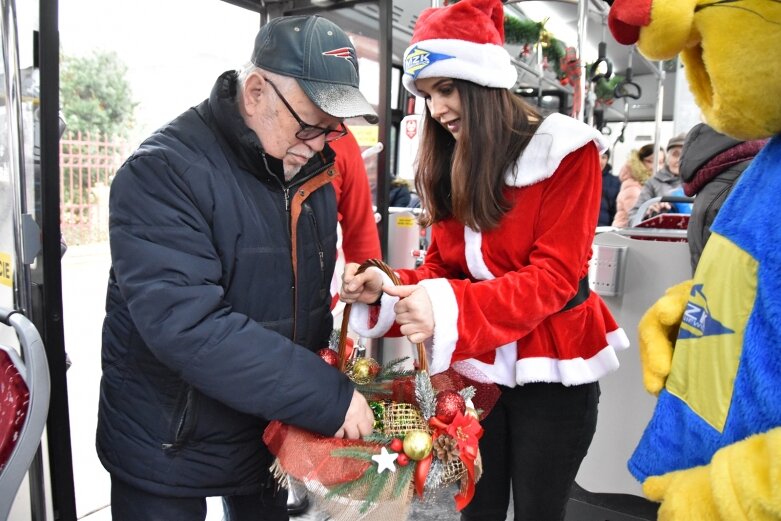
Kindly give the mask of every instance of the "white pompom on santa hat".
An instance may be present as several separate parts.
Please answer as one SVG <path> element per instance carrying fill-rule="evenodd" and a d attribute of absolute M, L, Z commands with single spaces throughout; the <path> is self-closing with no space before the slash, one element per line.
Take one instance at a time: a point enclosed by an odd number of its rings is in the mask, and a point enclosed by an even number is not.
<path fill-rule="evenodd" d="M 465 80 L 487 87 L 511 89 L 517 80 L 517 71 L 508 52 L 504 48 L 504 12 L 501 0 L 462 0 L 449 6 L 425 9 L 417 20 L 410 45 L 404 53 L 404 74 L 402 80 L 404 87 L 411 93 L 417 96 L 421 95 L 415 86 L 415 80 L 430 77 L 444 77 Z"/>

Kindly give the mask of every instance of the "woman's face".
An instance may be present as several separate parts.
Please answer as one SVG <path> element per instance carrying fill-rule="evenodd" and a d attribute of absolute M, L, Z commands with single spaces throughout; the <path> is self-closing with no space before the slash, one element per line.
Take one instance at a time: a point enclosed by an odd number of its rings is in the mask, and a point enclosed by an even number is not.
<path fill-rule="evenodd" d="M 415 80 L 415 85 L 424 97 L 431 116 L 458 140 L 461 129 L 461 103 L 460 96 L 452 78 L 433 77 Z"/>
<path fill-rule="evenodd" d="M 643 164 L 649 171 L 653 171 L 653 161 L 654 157 L 653 153 L 641 160 Z M 659 153 L 658 168 L 661 169 L 664 167 L 665 161 L 665 155 L 664 151 L 660 150 Z"/>

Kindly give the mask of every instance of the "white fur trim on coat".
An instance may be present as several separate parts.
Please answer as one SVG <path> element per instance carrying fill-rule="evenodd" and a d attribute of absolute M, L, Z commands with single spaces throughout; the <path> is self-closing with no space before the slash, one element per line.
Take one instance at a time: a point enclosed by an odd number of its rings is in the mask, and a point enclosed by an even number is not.
<path fill-rule="evenodd" d="M 475 279 L 482 280 L 493 280 L 495 277 L 487 266 L 483 257 L 481 248 L 482 242 L 482 233 L 474 230 L 467 226 L 464 229 L 465 253 L 465 258 L 470 273 Z"/>
<path fill-rule="evenodd" d="M 369 327 L 370 309 L 372 307 L 366 304 L 357 302 L 352 305 L 349 322 L 351 329 L 360 336 L 368 338 L 376 338 L 384 336 L 395 322 L 395 316 L 394 307 L 399 297 L 391 296 L 384 293 L 381 298 L 379 316 L 377 322 L 373 327 Z M 369 267 L 368 270 L 375 270 L 381 274 L 383 278 L 384 284 L 390 285 L 394 284 L 388 275 L 381 270 L 375 267 Z"/>
<path fill-rule="evenodd" d="M 608 345 L 589 359 L 578 358 L 567 360 L 562 360 L 540 357 L 520 359 L 516 365 L 516 382 L 521 385 L 534 382 L 561 382 L 564 386 L 578 385 L 597 381 L 602 377 L 618 369 L 619 363 L 613 346 Z"/>
<path fill-rule="evenodd" d="M 517 359 L 517 342 L 512 342 L 496 349 L 496 355 L 493 365 L 473 359 L 464 360 L 467 363 L 489 378 L 492 382 L 509 387 L 514 387 L 516 383 L 515 367 Z"/>
<path fill-rule="evenodd" d="M 445 371 L 450 367 L 452 356 L 458 340 L 458 322 L 459 310 L 457 301 L 451 285 L 445 278 L 423 280 L 418 283 L 425 288 L 432 303 L 435 325 L 430 359 L 429 370 L 432 375 Z"/>
<path fill-rule="evenodd" d="M 608 344 L 612 346 L 615 349 L 620 351 L 626 349 L 630 346 L 630 342 L 625 332 L 622 328 L 617 329 L 606 334 Z"/>
<path fill-rule="evenodd" d="M 582 147 L 593 140 L 601 153 L 608 148 L 608 143 L 602 134 L 595 129 L 573 118 L 558 113 L 554 113 L 545 118 L 540 125 L 514 166 L 509 169 L 505 176 L 505 183 L 509 186 L 521 187 L 531 185 L 548 178 L 553 175 L 563 159 L 569 154 Z"/>
<path fill-rule="evenodd" d="M 422 96 L 415 86 L 415 80 L 432 77 L 442 77 L 466 80 L 486 87 L 511 89 L 517 81 L 517 71 L 508 52 L 501 46 L 488 43 L 484 44 L 457 39 L 431 39 L 418 42 L 407 48 L 404 55 L 404 73 L 401 82 L 409 92 L 417 96 Z"/>

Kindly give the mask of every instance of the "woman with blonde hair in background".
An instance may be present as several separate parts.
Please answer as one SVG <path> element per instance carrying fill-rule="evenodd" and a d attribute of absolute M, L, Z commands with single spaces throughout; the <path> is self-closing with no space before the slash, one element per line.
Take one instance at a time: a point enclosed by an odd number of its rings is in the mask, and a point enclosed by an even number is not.
<path fill-rule="evenodd" d="M 627 161 L 621 170 L 619 177 L 621 187 L 616 200 L 616 213 L 612 225 L 621 228 L 626 227 L 629 222 L 629 213 L 635 205 L 645 183 L 651 176 L 653 172 L 653 166 L 654 144 L 648 144 L 638 149 L 632 150 Z"/>

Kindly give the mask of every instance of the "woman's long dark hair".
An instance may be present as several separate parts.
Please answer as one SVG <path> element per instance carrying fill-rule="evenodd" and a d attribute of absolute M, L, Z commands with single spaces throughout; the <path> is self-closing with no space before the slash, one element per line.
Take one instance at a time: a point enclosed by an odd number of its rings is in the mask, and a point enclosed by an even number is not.
<path fill-rule="evenodd" d="M 459 94 L 461 103 L 461 127 L 458 141 L 432 117 L 427 106 L 418 159 L 415 183 L 424 211 L 421 216 L 421 224 L 425 226 L 453 217 L 474 229 L 487 230 L 494 228 L 511 206 L 503 193 L 506 171 L 513 167 L 542 120 L 540 114 L 520 97 L 506 89 L 486 88 L 467 81 L 453 79 L 454 84 Z"/>

